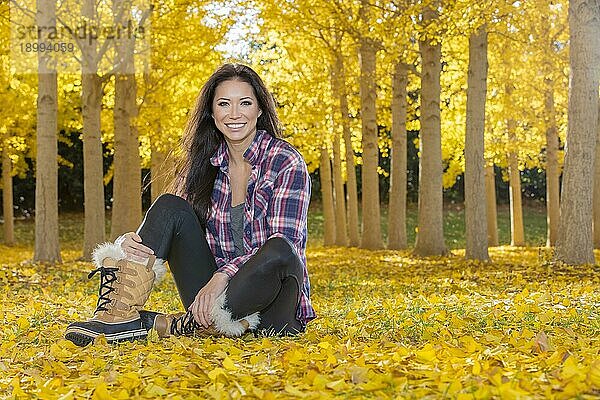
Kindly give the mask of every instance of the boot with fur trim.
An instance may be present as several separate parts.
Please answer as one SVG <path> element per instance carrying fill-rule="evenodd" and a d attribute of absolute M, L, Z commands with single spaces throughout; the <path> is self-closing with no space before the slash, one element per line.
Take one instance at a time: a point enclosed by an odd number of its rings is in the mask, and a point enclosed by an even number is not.
<path fill-rule="evenodd" d="M 105 336 L 108 343 L 129 340 L 143 339 L 147 337 L 147 331 L 144 327 L 140 318 L 139 311 L 147 301 L 156 276 L 155 269 L 157 265 L 162 264 L 162 260 L 157 260 L 152 256 L 143 264 L 127 260 L 119 245 L 106 243 L 94 249 L 93 258 L 97 268 L 88 275 L 89 279 L 99 272 L 100 276 L 99 296 L 96 309 L 93 318 L 87 321 L 71 323 L 67 328 L 65 338 L 80 346 L 85 346 L 101 335 Z"/>
<path fill-rule="evenodd" d="M 144 325 L 148 330 L 155 329 L 160 337 L 162 338 L 174 335 L 217 336 L 224 336 L 231 337 L 240 336 L 248 330 L 254 330 L 258 327 L 260 320 L 259 313 L 257 312 L 237 320 L 233 319 L 230 311 L 226 308 L 225 304 L 226 298 L 224 291 L 216 300 L 210 313 L 213 321 L 213 324 L 207 328 L 203 327 L 195 321 L 191 312 L 171 314 L 164 314 L 151 311 L 141 310 L 140 315 Z"/>

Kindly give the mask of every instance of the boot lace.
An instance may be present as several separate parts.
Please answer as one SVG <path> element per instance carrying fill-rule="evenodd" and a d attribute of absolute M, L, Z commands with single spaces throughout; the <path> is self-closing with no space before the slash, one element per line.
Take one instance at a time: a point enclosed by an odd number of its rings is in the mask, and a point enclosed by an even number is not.
<path fill-rule="evenodd" d="M 170 331 L 171 335 L 189 335 L 193 334 L 196 329 L 201 329 L 201 325 L 198 324 L 195 320 L 192 313 L 189 311 L 180 317 L 174 318 L 172 322 L 170 327 Z"/>
<path fill-rule="evenodd" d="M 120 269 L 116 267 L 99 267 L 88 274 L 88 279 L 91 279 L 96 273 L 100 272 L 100 279 L 101 279 L 99 291 L 99 296 L 96 309 L 96 312 L 101 311 L 108 311 L 107 305 L 108 306 L 112 300 L 107 296 L 116 289 L 112 287 L 112 283 L 116 281 L 117 277 L 116 272 Z"/>

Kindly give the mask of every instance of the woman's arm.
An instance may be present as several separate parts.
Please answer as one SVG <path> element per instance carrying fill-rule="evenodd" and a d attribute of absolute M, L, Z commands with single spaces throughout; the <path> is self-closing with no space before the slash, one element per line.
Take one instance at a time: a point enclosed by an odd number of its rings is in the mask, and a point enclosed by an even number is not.
<path fill-rule="evenodd" d="M 303 254 L 306 243 L 306 224 L 311 192 L 311 181 L 305 164 L 302 158 L 300 156 L 278 173 L 273 185 L 273 193 L 268 205 L 267 214 L 267 240 L 274 237 L 281 237 L 288 240 L 299 254 Z M 248 259 L 259 250 L 255 247 L 250 253 L 234 258 L 227 262 L 223 259 L 216 259 L 218 268 L 217 272 L 225 273 L 231 278 Z"/>

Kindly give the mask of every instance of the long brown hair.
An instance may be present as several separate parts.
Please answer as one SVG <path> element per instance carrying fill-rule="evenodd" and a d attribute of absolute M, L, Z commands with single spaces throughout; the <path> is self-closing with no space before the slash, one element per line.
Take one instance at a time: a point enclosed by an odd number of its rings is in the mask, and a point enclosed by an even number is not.
<path fill-rule="evenodd" d="M 182 140 L 182 149 L 184 154 L 176 169 L 176 174 L 170 189 L 175 193 L 187 199 L 191 204 L 203 227 L 205 226 L 215 180 L 218 172 L 218 167 L 213 166 L 210 160 L 224 140 L 223 135 L 216 127 L 212 114 L 212 106 L 217 86 L 224 81 L 237 80 L 248 83 L 253 89 L 259 108 L 262 112 L 257 121 L 256 129 L 265 131 L 274 137 L 281 137 L 281 129 L 279 120 L 276 113 L 274 100 L 261 79 L 255 71 L 246 65 L 229 63 L 221 66 L 214 72 L 202 88 L 186 125 Z"/>

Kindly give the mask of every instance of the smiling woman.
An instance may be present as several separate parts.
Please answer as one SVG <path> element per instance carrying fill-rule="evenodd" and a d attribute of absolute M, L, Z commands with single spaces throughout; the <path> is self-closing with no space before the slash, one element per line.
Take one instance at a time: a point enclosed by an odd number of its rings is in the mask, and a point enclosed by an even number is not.
<path fill-rule="evenodd" d="M 170 194 L 161 195 L 150 208 L 137 231 L 125 233 L 113 244 L 107 244 L 95 252 L 95 261 L 101 276 L 100 297 L 94 318 L 89 321 L 72 323 L 67 329 L 66 338 L 82 346 L 103 333 L 109 342 L 145 338 L 148 330 L 155 329 L 161 337 L 195 333 L 237 336 L 249 330 L 266 334 L 296 334 L 305 330 L 306 324 L 316 316 L 310 301 L 310 285 L 306 267 L 307 215 L 311 186 L 306 164 L 298 151 L 282 139 L 273 99 L 258 75 L 248 66 L 226 63 L 211 76 L 201 91 L 184 133 L 183 146 L 187 153 L 180 166 Z M 186 312 L 169 315 L 142 310 L 156 276 L 152 270 L 162 265 L 163 260 L 167 260 Z"/>

